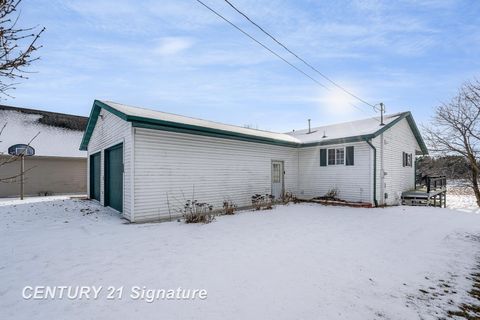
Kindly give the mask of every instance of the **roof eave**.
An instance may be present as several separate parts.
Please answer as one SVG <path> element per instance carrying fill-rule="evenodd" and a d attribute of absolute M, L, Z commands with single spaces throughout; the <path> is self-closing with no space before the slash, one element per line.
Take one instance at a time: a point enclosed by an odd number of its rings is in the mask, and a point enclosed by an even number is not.
<path fill-rule="evenodd" d="M 80 146 L 80 150 L 85 151 L 88 149 L 88 145 L 99 115 L 102 108 L 116 115 L 126 121 L 131 122 L 133 127 L 140 127 L 168 131 L 196 134 L 207 136 L 224 138 L 236 140 L 255 142 L 292 147 L 307 147 L 355 142 L 359 142 L 372 139 L 376 137 L 387 130 L 392 127 L 403 119 L 407 119 L 410 127 L 424 155 L 428 154 L 428 150 L 410 112 L 401 113 L 396 119 L 381 128 L 372 134 L 354 136 L 332 139 L 325 141 L 319 141 L 307 143 L 294 142 L 271 138 L 255 136 L 236 132 L 185 124 L 174 122 L 128 115 L 99 100 L 94 100 L 86 129 Z"/>
<path fill-rule="evenodd" d="M 102 108 L 116 115 L 126 121 L 131 122 L 133 127 L 138 127 L 177 132 L 187 133 L 238 140 L 256 142 L 277 145 L 281 146 L 296 147 L 301 144 L 298 142 L 284 140 L 265 137 L 261 137 L 247 134 L 223 130 L 168 121 L 128 115 L 99 100 L 95 100 L 92 108 L 86 130 L 83 137 L 80 147 L 80 150 L 87 150 L 90 139 Z"/>
<path fill-rule="evenodd" d="M 301 148 L 305 147 L 309 147 L 327 145 L 339 144 L 357 142 L 362 142 L 366 140 L 367 139 L 372 139 L 374 136 L 371 134 L 365 134 L 367 135 L 362 135 L 346 137 L 331 139 L 324 141 L 318 141 L 314 142 L 304 143 L 300 145 Z"/>

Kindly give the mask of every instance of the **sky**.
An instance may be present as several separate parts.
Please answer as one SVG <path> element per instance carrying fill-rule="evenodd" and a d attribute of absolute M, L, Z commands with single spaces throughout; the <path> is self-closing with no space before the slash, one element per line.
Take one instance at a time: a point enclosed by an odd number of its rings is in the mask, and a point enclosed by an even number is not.
<path fill-rule="evenodd" d="M 37 52 L 41 58 L 30 67 L 29 79 L 20 82 L 10 94 L 15 98 L 3 97 L 3 104 L 88 116 L 94 99 L 102 99 L 231 124 L 281 132 L 305 128 L 310 117 L 313 126 L 374 116 L 372 108 L 346 95 L 300 63 L 233 10 L 223 0 L 207 0 L 203 1 L 329 88 L 325 89 L 289 66 L 213 14 L 195 0 L 130 1 L 124 0 L 22 0 L 18 26 L 46 26 L 46 31 L 39 42 L 44 46 Z M 388 113 L 411 110 L 418 124 L 427 123 L 434 107 L 449 100 L 463 82 L 480 76 L 480 1 L 442 0 L 392 1 L 230 0 L 238 7 L 303 58 L 329 77 L 371 104 L 384 103 Z"/>

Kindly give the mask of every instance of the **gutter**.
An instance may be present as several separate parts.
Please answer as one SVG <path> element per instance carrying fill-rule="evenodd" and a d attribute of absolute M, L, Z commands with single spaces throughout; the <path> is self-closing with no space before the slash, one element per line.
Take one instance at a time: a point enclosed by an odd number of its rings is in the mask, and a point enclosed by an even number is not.
<path fill-rule="evenodd" d="M 373 166 L 373 196 L 374 206 L 377 207 L 378 207 L 378 202 L 376 198 L 376 170 L 377 164 L 376 151 L 377 151 L 375 146 L 371 143 L 371 140 L 365 139 L 365 141 L 373 150 L 374 157 Z"/>

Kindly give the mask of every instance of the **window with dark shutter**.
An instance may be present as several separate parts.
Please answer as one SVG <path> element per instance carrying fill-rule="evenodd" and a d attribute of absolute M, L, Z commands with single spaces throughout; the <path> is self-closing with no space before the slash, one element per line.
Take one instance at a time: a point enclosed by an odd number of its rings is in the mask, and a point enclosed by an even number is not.
<path fill-rule="evenodd" d="M 320 149 L 320 166 L 327 166 L 327 149 Z"/>
<path fill-rule="evenodd" d="M 350 146 L 346 147 L 346 163 L 344 163 L 348 166 L 353 166 L 354 164 L 354 146 Z"/>

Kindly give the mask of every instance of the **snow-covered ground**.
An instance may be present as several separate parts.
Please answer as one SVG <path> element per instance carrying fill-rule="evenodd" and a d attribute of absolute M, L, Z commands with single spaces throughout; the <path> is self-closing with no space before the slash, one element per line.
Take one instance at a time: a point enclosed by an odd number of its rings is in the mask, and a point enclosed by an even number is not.
<path fill-rule="evenodd" d="M 274 210 L 254 212 L 248 211 L 232 216 L 218 217 L 213 223 L 205 225 L 189 225 L 178 222 L 143 224 L 128 224 L 115 213 L 91 201 L 43 198 L 41 202 L 11 203 L 0 206 L 0 312 L 3 319 L 263 319 L 435 319 L 468 298 L 466 293 L 473 283 L 467 278 L 477 264 L 476 258 L 480 250 L 480 215 L 473 211 L 418 207 L 394 207 L 378 209 L 362 209 L 303 204 L 277 206 Z M 124 288 L 123 299 L 107 300 L 105 291 L 95 300 L 26 300 L 21 297 L 24 286 L 95 286 Z M 128 298 L 132 286 L 144 286 L 149 289 L 206 289 L 209 296 L 204 300 L 158 300 L 150 302 Z"/>
<path fill-rule="evenodd" d="M 475 212 L 480 213 L 480 208 L 478 208 L 473 191 L 469 186 L 468 188 L 468 182 L 460 180 L 449 180 L 447 183 L 447 207 L 463 211 Z"/>

